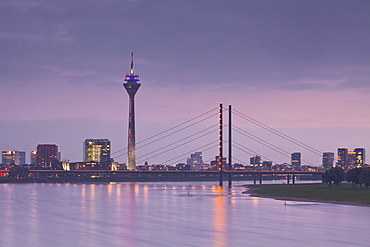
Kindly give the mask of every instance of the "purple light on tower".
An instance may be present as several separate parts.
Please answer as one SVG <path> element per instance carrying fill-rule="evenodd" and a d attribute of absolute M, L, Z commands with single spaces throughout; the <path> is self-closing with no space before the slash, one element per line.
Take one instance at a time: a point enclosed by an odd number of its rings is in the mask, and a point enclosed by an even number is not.
<path fill-rule="evenodd" d="M 129 113 L 128 136 L 128 144 L 127 167 L 128 170 L 136 170 L 136 157 L 135 134 L 135 113 L 134 98 L 136 93 L 141 85 L 139 82 L 140 80 L 138 75 L 134 73 L 133 52 L 131 52 L 131 65 L 130 72 L 125 77 L 123 85 L 125 88 L 129 96 Z"/>

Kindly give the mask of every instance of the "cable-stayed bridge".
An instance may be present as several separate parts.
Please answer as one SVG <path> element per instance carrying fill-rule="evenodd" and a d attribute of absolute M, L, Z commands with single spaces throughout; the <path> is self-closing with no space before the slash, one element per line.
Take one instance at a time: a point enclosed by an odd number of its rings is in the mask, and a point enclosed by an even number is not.
<path fill-rule="evenodd" d="M 208 163 L 213 160 L 219 155 L 220 135 L 220 125 L 223 132 L 222 140 L 222 144 L 225 148 L 224 157 L 228 157 L 235 163 L 248 164 L 250 157 L 257 155 L 268 161 L 275 163 L 280 163 L 274 157 L 290 162 L 292 151 L 301 150 L 311 154 L 319 160 L 323 156 L 321 151 L 305 143 L 259 121 L 249 116 L 237 109 L 234 109 L 222 107 L 222 114 L 234 119 L 228 119 L 220 124 L 219 119 L 220 112 L 218 107 L 214 108 L 147 138 L 140 140 L 136 143 L 137 157 L 137 165 L 143 165 L 144 163 L 174 165 L 180 163 L 184 163 L 191 153 L 196 152 L 203 152 L 204 163 Z M 123 156 L 127 156 L 127 147 L 112 153 L 112 157 L 116 159 Z M 303 158 L 302 165 L 318 165 Z M 258 130 L 260 133 L 252 133 L 252 130 Z M 261 130 L 265 133 L 260 137 Z M 227 153 L 232 153 L 232 157 Z M 253 126 L 251 127 L 242 127 L 244 126 Z M 285 147 L 288 146 L 289 150 Z"/>

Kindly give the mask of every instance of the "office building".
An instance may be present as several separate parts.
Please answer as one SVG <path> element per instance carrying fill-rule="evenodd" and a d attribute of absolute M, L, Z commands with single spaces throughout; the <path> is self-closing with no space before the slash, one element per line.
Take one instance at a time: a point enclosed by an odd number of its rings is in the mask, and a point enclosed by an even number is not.
<path fill-rule="evenodd" d="M 37 165 L 37 152 L 35 151 L 31 151 L 30 154 L 30 164 L 33 165 Z"/>
<path fill-rule="evenodd" d="M 5 165 L 24 165 L 25 163 L 25 152 L 23 151 L 17 151 L 13 150 L 15 151 L 2 151 L 2 164 Z"/>
<path fill-rule="evenodd" d="M 39 144 L 37 147 L 37 165 L 41 166 L 42 167 L 53 167 L 58 161 L 59 163 L 58 156 L 59 156 L 58 151 L 58 146 L 54 144 Z"/>
<path fill-rule="evenodd" d="M 111 156 L 110 158 L 111 150 L 111 145 L 109 140 L 107 139 L 86 139 L 83 144 L 83 150 L 84 152 L 83 157 L 84 155 L 83 160 L 85 162 L 101 162 L 106 163 L 111 161 Z"/>
<path fill-rule="evenodd" d="M 262 164 L 262 169 L 267 170 L 271 170 L 272 168 L 272 161 L 263 161 Z"/>
<path fill-rule="evenodd" d="M 356 155 L 355 159 L 356 167 L 365 167 L 365 149 L 363 148 L 355 148 L 354 150 L 355 154 L 356 152 L 355 157 Z"/>
<path fill-rule="evenodd" d="M 348 151 L 347 156 L 347 163 L 345 169 L 350 170 L 348 169 L 352 169 L 356 167 L 356 152 L 352 151 Z"/>
<path fill-rule="evenodd" d="M 331 169 L 329 168 L 333 167 L 334 163 L 334 153 L 332 152 L 326 152 L 324 153 L 323 154 L 322 161 L 322 165 L 324 169 Z"/>
<path fill-rule="evenodd" d="M 226 157 L 222 157 L 221 162 L 221 167 L 219 163 L 220 157 L 221 156 L 215 156 L 215 160 L 213 160 L 210 162 L 210 166 L 209 169 L 212 170 L 226 170 L 227 167 L 226 166 L 227 164 Z"/>
<path fill-rule="evenodd" d="M 337 167 L 339 167 L 343 169 L 346 169 L 348 166 L 348 149 L 346 148 L 338 148 L 337 163 Z"/>
<path fill-rule="evenodd" d="M 202 152 L 195 152 L 195 153 L 190 155 L 190 158 L 187 159 L 186 163 L 190 168 L 190 170 L 201 170 L 203 167 Z"/>
<path fill-rule="evenodd" d="M 342 169 L 347 170 L 352 169 L 358 167 L 365 167 L 365 149 L 363 148 L 355 148 L 354 151 L 348 151 L 348 149 L 344 148 L 338 148 L 338 161 L 337 166 L 341 167 Z"/>
<path fill-rule="evenodd" d="M 296 153 L 292 153 L 291 156 L 291 165 L 294 169 L 295 168 L 301 167 L 301 153 L 299 152 L 294 152 Z"/>
<path fill-rule="evenodd" d="M 261 166 L 261 156 L 257 155 L 254 155 L 254 156 L 250 158 L 250 166 L 256 167 Z"/>

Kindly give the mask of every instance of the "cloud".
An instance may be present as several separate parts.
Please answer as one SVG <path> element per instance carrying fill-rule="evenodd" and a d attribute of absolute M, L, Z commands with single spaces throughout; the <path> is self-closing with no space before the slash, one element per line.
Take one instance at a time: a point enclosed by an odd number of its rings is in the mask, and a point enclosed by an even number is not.
<path fill-rule="evenodd" d="M 52 71 L 52 72 L 58 74 L 55 76 L 60 77 L 69 77 L 67 76 L 76 77 L 81 77 L 88 76 L 96 74 L 96 72 L 92 70 L 87 70 L 75 69 L 67 68 L 67 69 L 56 66 L 44 66 L 44 69 Z"/>
<path fill-rule="evenodd" d="M 329 127 L 339 126 L 368 128 L 369 119 L 365 113 L 370 104 L 369 85 L 369 17 L 370 1 L 239 1 L 232 4 L 222 1 L 90 1 L 84 0 L 52 2 L 44 0 L 31 1 L 2 1 L 0 5 L 1 17 L 0 49 L 2 56 L 0 63 L 0 103 L 11 107 L 1 109 L 0 113 L 8 119 L 29 119 L 88 118 L 95 116 L 103 121 L 126 119 L 128 97 L 122 86 L 124 75 L 129 71 L 130 51 L 135 51 L 135 68 L 141 79 L 142 86 L 137 96 L 137 111 L 139 120 L 154 123 L 171 122 L 192 117 L 194 113 L 217 107 L 219 102 L 229 103 L 259 119 L 278 127 Z"/>
<path fill-rule="evenodd" d="M 220 2 L 200 3 L 161 2 L 154 4 L 147 1 L 129 2 L 111 1 L 111 5 L 97 2 L 75 1 L 72 5 L 67 2 L 61 3 L 48 3 L 38 1 L 31 5 L 24 5 L 27 10 L 19 11 L 19 6 L 3 17 L 5 23 L 10 23 L 2 34 L 6 39 L 2 43 L 6 48 L 5 57 L 8 65 L 4 64 L 4 74 L 14 80 L 22 74 L 11 73 L 10 67 L 14 67 L 23 62 L 22 68 L 32 79 L 35 64 L 41 67 L 49 66 L 86 71 L 91 70 L 100 70 L 108 75 L 115 71 L 124 69 L 125 55 L 134 49 L 144 62 L 137 61 L 140 73 L 163 79 L 161 84 L 174 85 L 195 85 L 199 83 L 206 84 L 220 84 L 231 80 L 242 85 L 278 88 L 307 89 L 315 86 L 319 88 L 325 84 L 319 83 L 309 85 L 303 81 L 334 81 L 346 79 L 345 87 L 351 87 L 354 83 L 359 87 L 367 87 L 363 80 L 368 76 L 368 72 L 358 69 L 355 73 L 345 72 L 349 66 L 362 67 L 367 60 L 367 56 L 369 36 L 366 31 L 368 20 L 365 9 L 369 5 L 361 3 L 348 5 L 329 1 L 320 4 L 320 8 L 314 3 L 284 2 L 277 4 L 272 2 L 260 3 L 247 2 L 234 5 L 224 4 Z M 34 40 L 30 43 L 12 42 L 18 38 Z M 207 15 L 202 10 L 202 5 L 207 5 Z M 140 18 L 136 13 L 140 9 Z M 85 78 L 90 81 L 94 78 Z"/>
<path fill-rule="evenodd" d="M 4 33 L 0 33 L 0 37 L 2 38 L 11 39 L 22 39 L 30 41 L 36 40 L 40 40 L 45 38 L 45 37 L 38 35 L 31 34 L 13 33 L 8 33 L 2 32 Z"/>

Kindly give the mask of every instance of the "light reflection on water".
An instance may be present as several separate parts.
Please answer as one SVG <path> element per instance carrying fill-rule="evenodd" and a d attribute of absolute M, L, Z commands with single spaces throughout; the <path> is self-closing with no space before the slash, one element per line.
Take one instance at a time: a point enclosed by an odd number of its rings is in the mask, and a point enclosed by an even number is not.
<path fill-rule="evenodd" d="M 370 226 L 370 208 L 319 203 L 293 202 L 284 205 L 284 201 L 253 197 L 242 193 L 245 189 L 237 186 L 230 188 L 217 186 L 216 182 L 170 182 L 166 183 L 122 183 L 100 184 L 0 184 L 1 242 L 0 246 L 204 246 L 340 246 L 367 246 L 369 242 L 368 233 Z"/>
<path fill-rule="evenodd" d="M 225 214 L 224 201 L 224 197 L 220 196 L 216 198 L 214 207 L 215 207 L 215 235 L 215 242 L 214 246 L 221 247 L 223 246 L 227 246 L 226 236 L 224 233 L 226 230 Z M 220 187 L 218 187 L 217 192 L 218 195 L 223 195 L 223 189 Z"/>

